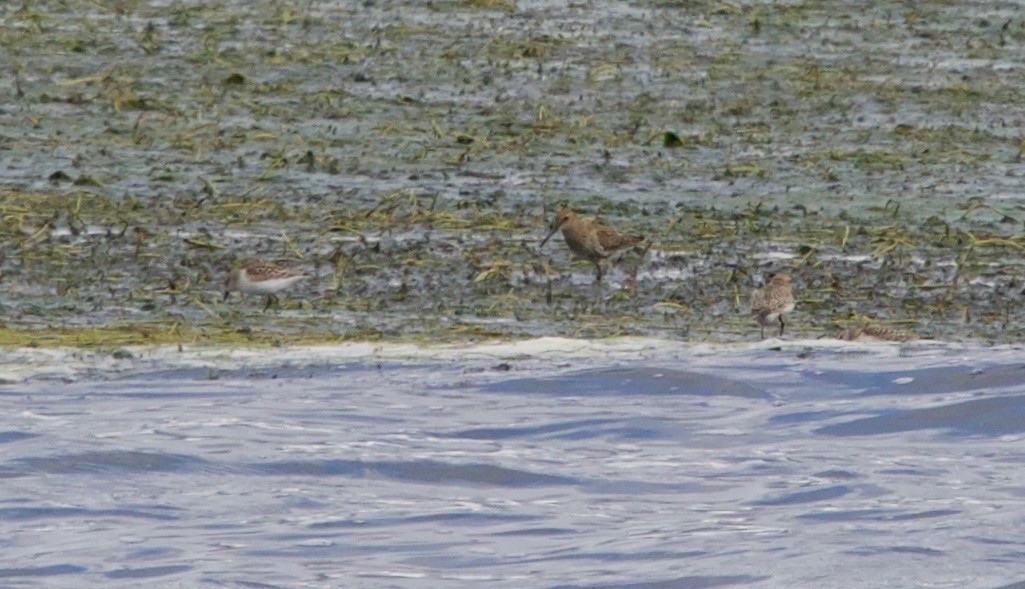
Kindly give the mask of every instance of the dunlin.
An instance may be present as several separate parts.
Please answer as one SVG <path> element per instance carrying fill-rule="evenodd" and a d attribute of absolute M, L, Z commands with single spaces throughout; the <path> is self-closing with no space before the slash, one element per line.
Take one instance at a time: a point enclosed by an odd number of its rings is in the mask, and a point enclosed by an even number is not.
<path fill-rule="evenodd" d="M 769 282 L 763 287 L 753 291 L 750 300 L 751 312 L 761 327 L 761 335 L 764 340 L 766 326 L 778 320 L 780 327 L 780 336 L 784 334 L 785 326 L 784 315 L 794 309 L 795 303 L 791 287 L 791 279 L 789 275 L 784 273 L 769 274 Z"/>
<path fill-rule="evenodd" d="M 276 299 L 275 293 L 290 287 L 307 276 L 303 271 L 283 267 L 273 263 L 256 261 L 245 264 L 231 271 L 226 281 L 225 287 L 224 300 L 228 299 L 230 292 L 234 291 L 245 293 L 267 295 L 267 303 L 263 310 L 267 310 Z"/>
<path fill-rule="evenodd" d="M 565 241 L 570 250 L 578 257 L 591 261 L 596 266 L 596 281 L 601 281 L 604 274 L 600 262 L 611 257 L 624 249 L 636 245 L 644 240 L 643 236 L 622 234 L 608 227 L 589 221 L 582 220 L 572 209 L 564 208 L 556 213 L 549 232 L 541 242 L 539 247 L 544 245 L 560 228 Z"/>

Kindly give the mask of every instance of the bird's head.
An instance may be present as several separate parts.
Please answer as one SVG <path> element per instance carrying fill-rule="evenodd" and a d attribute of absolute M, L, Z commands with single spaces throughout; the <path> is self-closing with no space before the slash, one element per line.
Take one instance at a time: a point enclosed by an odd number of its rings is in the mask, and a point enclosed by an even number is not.
<path fill-rule="evenodd" d="M 566 224 L 577 218 L 577 214 L 572 210 L 568 208 L 563 208 L 557 211 L 553 219 L 548 233 L 541 242 L 539 247 L 544 245 L 556 232 Z"/>

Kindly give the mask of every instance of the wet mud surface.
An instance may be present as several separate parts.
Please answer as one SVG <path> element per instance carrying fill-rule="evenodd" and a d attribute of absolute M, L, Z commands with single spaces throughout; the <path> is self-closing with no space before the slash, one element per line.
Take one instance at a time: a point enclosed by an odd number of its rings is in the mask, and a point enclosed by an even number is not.
<path fill-rule="evenodd" d="M 49 2 L 0 4 L 0 319 L 0 345 L 232 342 L 279 343 L 383 338 L 446 339 L 564 335 L 583 337 L 634 334 L 726 341 L 757 338 L 757 327 L 746 313 L 747 296 L 771 270 L 792 272 L 799 305 L 788 327 L 800 336 L 834 335 L 854 317 L 865 316 L 922 337 L 1011 341 L 1022 337 L 1022 139 L 1025 134 L 1025 21 L 1012 6 L 998 2 L 908 4 L 820 2 L 542 2 L 486 0 L 424 2 L 123 2 Z M 571 259 L 559 239 L 537 249 L 551 214 L 561 203 L 650 240 L 623 258 L 600 290 L 592 286 L 593 267 Z M 278 260 L 314 274 L 267 314 L 257 297 L 220 300 L 223 279 L 234 262 L 249 257 Z"/>

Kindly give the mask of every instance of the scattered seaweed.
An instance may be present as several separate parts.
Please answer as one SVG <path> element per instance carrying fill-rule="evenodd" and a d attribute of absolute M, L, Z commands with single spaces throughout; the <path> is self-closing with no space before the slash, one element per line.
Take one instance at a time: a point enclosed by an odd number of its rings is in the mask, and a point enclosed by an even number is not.
<path fill-rule="evenodd" d="M 1021 68 L 999 69 L 1025 37 L 1020 26 L 984 29 L 930 7 L 896 15 L 887 7 L 810 3 L 764 6 L 714 0 L 655 2 L 659 21 L 598 6 L 599 15 L 504 0 L 442 0 L 413 6 L 266 2 L 159 6 L 126 0 L 112 3 L 21 3 L 1 10 L 0 47 L 9 89 L 0 91 L 5 180 L 0 189 L 0 304 L 6 326 L 0 345 L 125 346 L 148 342 L 196 345 L 409 338 L 645 333 L 726 339 L 750 338 L 753 328 L 742 309 L 746 293 L 769 270 L 789 268 L 801 298 L 793 324 L 796 333 L 815 335 L 838 317 L 869 315 L 929 337 L 1020 338 L 1024 209 L 1001 183 L 1023 151 Z M 560 200 L 646 233 L 652 249 L 626 258 L 603 293 L 588 291 L 586 264 L 573 263 L 561 248 L 535 248 L 553 206 Z M 244 298 L 225 305 L 215 296 L 227 270 L 241 257 L 281 258 L 315 275 L 273 314 Z M 813 59 L 789 47 L 822 46 Z M 701 30 L 700 46 L 677 32 Z"/>

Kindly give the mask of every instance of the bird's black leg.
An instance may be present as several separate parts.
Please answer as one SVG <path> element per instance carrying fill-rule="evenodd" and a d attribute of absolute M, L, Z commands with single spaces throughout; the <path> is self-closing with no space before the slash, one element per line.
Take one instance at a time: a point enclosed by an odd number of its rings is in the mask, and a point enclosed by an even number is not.
<path fill-rule="evenodd" d="M 601 267 L 600 262 L 596 261 L 594 263 L 596 267 L 596 282 L 601 282 L 603 277 L 603 271 Z"/>
<path fill-rule="evenodd" d="M 784 333 L 785 327 L 785 323 L 784 318 L 782 314 L 780 314 L 778 320 L 779 318 L 780 328 L 780 337 L 782 337 Z"/>
<path fill-rule="evenodd" d="M 765 340 L 765 334 L 764 325 L 761 325 L 761 339 Z"/>
<path fill-rule="evenodd" d="M 263 310 L 263 312 L 267 312 L 266 311 L 272 304 L 274 299 L 273 295 L 269 294 L 268 293 L 267 300 L 267 301 Z"/>

